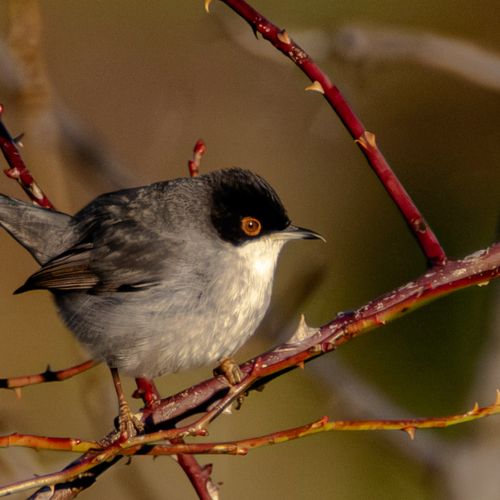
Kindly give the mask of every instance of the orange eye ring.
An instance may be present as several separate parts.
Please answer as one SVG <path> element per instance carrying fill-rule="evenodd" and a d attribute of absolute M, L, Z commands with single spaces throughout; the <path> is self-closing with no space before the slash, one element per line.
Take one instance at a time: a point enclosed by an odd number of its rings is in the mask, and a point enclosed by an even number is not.
<path fill-rule="evenodd" d="M 241 219 L 241 228 L 245 235 L 252 237 L 255 237 L 259 235 L 262 229 L 262 226 L 259 220 L 253 217 L 248 216 Z"/>

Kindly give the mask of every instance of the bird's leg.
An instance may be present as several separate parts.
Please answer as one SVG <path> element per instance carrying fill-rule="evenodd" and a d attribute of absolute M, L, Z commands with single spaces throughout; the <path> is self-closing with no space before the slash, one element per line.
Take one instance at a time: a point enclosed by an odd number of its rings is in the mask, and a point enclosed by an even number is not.
<path fill-rule="evenodd" d="M 119 374 L 117 368 L 110 368 L 119 405 L 119 430 L 122 438 L 125 440 L 129 439 L 144 431 L 144 424 L 133 415 L 124 395 Z"/>
<path fill-rule="evenodd" d="M 243 374 L 235 360 L 231 358 L 224 358 L 219 365 L 214 371 L 215 376 L 219 375 L 223 375 L 229 383 L 231 385 L 235 385 L 242 381 L 243 377 Z"/>

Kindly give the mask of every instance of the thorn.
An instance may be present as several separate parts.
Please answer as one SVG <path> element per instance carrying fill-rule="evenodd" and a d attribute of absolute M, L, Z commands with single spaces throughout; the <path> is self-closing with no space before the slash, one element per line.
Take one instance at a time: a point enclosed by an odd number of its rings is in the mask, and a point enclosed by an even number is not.
<path fill-rule="evenodd" d="M 206 13 L 210 13 L 210 5 L 212 1 L 213 0 L 204 0 L 204 6 Z"/>
<path fill-rule="evenodd" d="M 41 200 L 45 197 L 44 196 L 41 190 L 36 183 L 32 183 L 30 187 L 31 187 L 31 191 L 36 200 Z"/>
<path fill-rule="evenodd" d="M 324 416 L 319 420 L 311 423 L 309 427 L 311 429 L 316 429 L 321 428 L 328 424 L 329 420 L 328 416 Z"/>
<path fill-rule="evenodd" d="M 401 429 L 404 431 L 408 434 L 411 440 L 414 440 L 416 432 L 416 428 L 414 427 L 408 427 Z"/>
<path fill-rule="evenodd" d="M 282 31 L 277 34 L 277 37 L 281 42 L 286 44 L 289 45 L 291 44 L 291 40 L 286 30 L 284 28 Z"/>
<path fill-rule="evenodd" d="M 300 361 L 302 362 L 299 362 L 296 366 L 301 369 L 305 369 L 305 365 L 304 361 Z"/>
<path fill-rule="evenodd" d="M 475 403 L 472 409 L 469 413 L 474 414 L 475 414 L 479 411 L 479 407 L 478 402 L 475 402 Z"/>
<path fill-rule="evenodd" d="M 24 138 L 25 134 L 24 132 L 13 138 L 13 142 L 17 145 L 23 147 L 22 139 Z"/>
<path fill-rule="evenodd" d="M 311 346 L 307 351 L 309 353 L 313 355 L 314 355 L 318 354 L 322 352 L 322 348 L 321 346 L 316 344 L 316 345 Z"/>
<path fill-rule="evenodd" d="M 223 411 L 222 414 L 232 415 L 233 414 L 232 409 L 232 405 L 227 406 Z"/>
<path fill-rule="evenodd" d="M 376 137 L 373 133 L 368 131 L 364 131 L 362 135 L 357 139 L 356 138 L 355 143 L 357 143 L 361 145 L 364 149 L 368 149 L 369 146 L 373 148 L 376 148 Z"/>
<path fill-rule="evenodd" d="M 500 406 L 500 391 L 498 388 L 496 391 L 496 395 L 495 406 Z"/>
<path fill-rule="evenodd" d="M 312 328 L 308 326 L 305 320 L 304 314 L 301 314 L 300 320 L 298 325 L 294 333 L 287 343 L 292 344 L 300 342 L 310 337 L 319 331 L 317 328 Z"/>
<path fill-rule="evenodd" d="M 22 397 L 22 391 L 20 387 L 16 387 L 12 390 L 14 390 L 16 397 L 19 401 Z"/>
<path fill-rule="evenodd" d="M 14 168 L 5 169 L 4 172 L 9 178 L 13 179 L 17 179 L 20 177 L 20 173 L 18 169 L 14 167 Z"/>
<path fill-rule="evenodd" d="M 306 87 L 305 88 L 306 91 L 313 91 L 318 92 L 322 94 L 324 94 L 324 90 L 321 84 L 316 80 L 310 85 Z"/>

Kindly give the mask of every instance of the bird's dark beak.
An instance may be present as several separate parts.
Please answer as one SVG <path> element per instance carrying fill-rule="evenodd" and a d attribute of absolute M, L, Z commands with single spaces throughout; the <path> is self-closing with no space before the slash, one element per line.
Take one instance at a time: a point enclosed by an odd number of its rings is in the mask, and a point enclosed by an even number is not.
<path fill-rule="evenodd" d="M 292 225 L 290 225 L 285 229 L 274 234 L 277 238 L 285 240 L 304 239 L 318 239 L 326 242 L 325 238 L 317 232 L 304 228 L 299 227 Z"/>

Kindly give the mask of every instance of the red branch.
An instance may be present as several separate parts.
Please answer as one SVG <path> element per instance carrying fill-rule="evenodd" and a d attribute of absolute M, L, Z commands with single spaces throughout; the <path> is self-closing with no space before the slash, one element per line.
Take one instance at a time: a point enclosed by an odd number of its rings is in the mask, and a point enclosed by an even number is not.
<path fill-rule="evenodd" d="M 188 161 L 188 165 L 189 173 L 191 177 L 195 177 L 199 175 L 199 170 L 201 159 L 206 151 L 206 146 L 203 140 L 199 139 L 196 143 L 193 150 L 193 158 Z"/>
<path fill-rule="evenodd" d="M 286 31 L 279 28 L 242 0 L 221 0 L 248 22 L 254 31 L 259 33 L 276 48 L 295 63 L 314 83 L 307 89 L 320 91 L 338 116 L 352 137 L 357 143 L 369 164 L 400 211 L 428 261 L 428 265 L 443 265 L 448 259 L 436 236 L 389 165 L 376 144 L 375 135 L 367 130 L 356 115 L 339 90 L 304 50 L 291 39 Z"/>
<path fill-rule="evenodd" d="M 3 123 L 1 119 L 4 109 L 0 103 L 0 148 L 10 168 L 3 171 L 7 176 L 17 181 L 33 203 L 44 208 L 53 209 L 54 207 L 35 181 L 26 166 L 20 154 L 15 141 L 10 135 Z"/>
<path fill-rule="evenodd" d="M 209 464 L 202 466 L 199 464 L 193 455 L 184 453 L 177 453 L 177 459 L 179 464 L 183 469 L 195 490 L 200 500 L 213 500 L 218 497 L 217 492 L 219 487 L 211 480 L 212 466 L 213 465 Z"/>
<path fill-rule="evenodd" d="M 91 359 L 80 364 L 69 368 L 56 371 L 52 370 L 50 366 L 43 372 L 38 374 L 15 377 L 0 379 L 0 388 L 11 389 L 19 389 L 26 386 L 49 382 L 62 381 L 77 375 L 97 365 L 99 363 Z"/>

